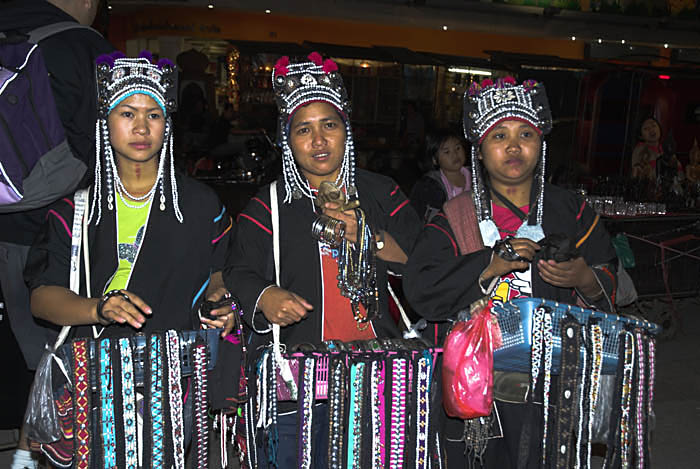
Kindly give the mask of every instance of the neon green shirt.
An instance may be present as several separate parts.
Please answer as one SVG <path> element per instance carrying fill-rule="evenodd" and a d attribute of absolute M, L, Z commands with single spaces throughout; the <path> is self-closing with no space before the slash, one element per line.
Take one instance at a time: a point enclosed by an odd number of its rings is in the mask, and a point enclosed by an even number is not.
<path fill-rule="evenodd" d="M 152 199 L 143 208 L 131 208 L 125 205 L 121 197 L 115 196 L 117 216 L 118 267 L 115 274 L 105 292 L 116 289 L 126 289 L 146 230 L 146 225 L 150 211 Z"/>

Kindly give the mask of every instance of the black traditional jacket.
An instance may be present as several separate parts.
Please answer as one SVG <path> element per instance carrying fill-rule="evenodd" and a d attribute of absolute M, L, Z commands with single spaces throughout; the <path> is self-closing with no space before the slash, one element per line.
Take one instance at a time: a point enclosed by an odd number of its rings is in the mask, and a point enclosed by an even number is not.
<path fill-rule="evenodd" d="M 483 296 L 478 281 L 480 275 L 490 262 L 492 250 L 488 248 L 466 255 L 460 255 L 455 236 L 445 216 L 441 213 L 430 221 L 421 232 L 406 267 L 403 280 L 405 293 L 409 302 L 418 314 L 431 321 L 442 322 L 456 319 L 457 312 L 467 309 L 471 303 Z M 608 234 L 599 217 L 585 202 L 582 198 L 571 192 L 546 183 L 544 199 L 543 230 L 545 234 L 563 233 L 578 241 L 581 254 L 596 276 L 604 292 L 603 298 L 590 305 L 606 311 L 613 311 L 616 282 L 616 255 Z M 576 305 L 578 296 L 574 289 L 556 287 L 545 282 L 539 275 L 536 264 L 532 265 L 532 291 L 534 297 L 540 297 Z M 447 324 L 437 333 L 428 331 L 427 339 L 440 343 L 447 329 Z"/>
<path fill-rule="evenodd" d="M 277 183 L 280 235 L 280 287 L 299 295 L 311 303 L 313 308 L 306 319 L 298 323 L 281 329 L 281 342 L 291 346 L 301 343 L 318 343 L 322 340 L 323 312 L 321 261 L 319 244 L 311 235 L 311 226 L 317 215 L 311 199 L 305 197 L 284 204 L 284 185 L 281 177 Z M 257 302 L 264 289 L 275 283 L 269 186 L 264 186 L 238 216 L 238 230 L 232 249 L 231 263 L 224 269 L 224 279 L 227 286 L 235 291 L 241 301 L 246 322 L 257 332 L 266 333 L 270 326 L 260 311 L 255 310 Z M 377 174 L 357 169 L 356 180 L 360 203 L 373 230 L 383 230 L 389 233 L 406 253 L 410 252 L 421 225 L 417 215 L 407 199 L 393 180 Z M 380 298 L 379 316 L 371 322 L 378 337 L 397 337 L 399 332 L 388 312 L 387 269 L 397 274 L 402 274 L 404 265 L 387 263 L 377 258 L 377 280 Z M 257 340 L 261 342 L 267 339 L 258 334 Z"/>
<path fill-rule="evenodd" d="M 152 204 L 146 230 L 127 289 L 140 297 L 152 308 L 153 312 L 139 332 L 147 333 L 172 329 L 183 330 L 200 329 L 196 309 L 208 285 L 211 273 L 223 270 L 232 232 L 232 220 L 212 189 L 190 178 L 178 175 L 179 202 L 185 223 L 179 223 L 174 214 L 171 200 L 168 196 L 165 212 L 159 209 L 158 193 Z M 69 288 L 69 275 L 72 227 L 74 210 L 72 198 L 64 198 L 51 206 L 43 230 L 31 248 L 25 272 L 25 279 L 30 289 L 43 285 L 54 285 Z M 102 219 L 95 227 L 95 216 L 88 228 L 91 286 L 92 297 L 101 297 L 118 267 L 116 221 L 115 212 L 108 211 L 103 196 Z M 114 324 L 105 329 L 103 336 L 118 336 L 136 332 L 132 327 Z M 91 337 L 90 326 L 75 327 L 75 337 Z M 84 264 L 81 251 L 81 295 L 86 296 Z M 171 190 L 166 183 L 165 191 L 169 194 Z M 87 201 L 92 201 L 92 188 Z"/>

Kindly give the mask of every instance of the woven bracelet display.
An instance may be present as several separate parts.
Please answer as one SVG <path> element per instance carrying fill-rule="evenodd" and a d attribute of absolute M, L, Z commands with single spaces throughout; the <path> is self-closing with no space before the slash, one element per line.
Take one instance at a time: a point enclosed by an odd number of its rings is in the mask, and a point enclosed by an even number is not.
<path fill-rule="evenodd" d="M 184 450 L 183 400 L 180 367 L 180 341 L 177 333 L 171 330 L 166 332 L 166 339 L 168 366 L 169 407 L 170 412 L 173 454 L 175 469 L 184 469 L 185 465 Z"/>
<path fill-rule="evenodd" d="M 128 338 L 123 338 L 119 340 L 119 346 L 121 357 L 121 371 L 122 405 L 124 443 L 125 465 L 127 469 L 135 469 L 139 466 L 138 457 L 137 428 L 133 364 L 132 349 Z"/>
<path fill-rule="evenodd" d="M 87 341 L 84 339 L 79 339 L 74 341 L 72 345 L 73 349 L 74 391 L 74 409 L 75 467 L 78 469 L 89 469 L 91 461 L 91 422 L 90 418 L 91 414 L 91 396 L 88 353 L 87 346 Z"/>
<path fill-rule="evenodd" d="M 342 360 L 334 359 L 330 361 L 331 375 L 328 392 L 329 420 L 328 462 L 331 469 L 341 469 L 343 466 L 344 431 L 345 387 L 345 365 Z"/>
<path fill-rule="evenodd" d="M 298 460 L 300 469 L 310 469 L 312 466 L 312 437 L 313 415 L 314 391 L 315 359 L 308 357 L 302 361 L 302 369 L 299 370 L 303 382 L 300 387 L 299 404 L 299 449 Z"/>
<path fill-rule="evenodd" d="M 636 329 L 635 334 L 637 353 L 637 381 L 635 419 L 635 433 L 636 461 L 638 469 L 643 469 L 646 467 L 645 460 L 645 437 L 646 433 L 645 428 L 646 415 L 647 407 L 646 402 L 645 381 L 646 375 L 645 366 L 646 357 L 645 342 L 640 329 Z"/>
<path fill-rule="evenodd" d="M 415 377 L 416 389 L 416 417 L 415 421 L 416 429 L 416 469 L 427 469 L 429 465 L 428 448 L 428 433 L 430 413 L 429 414 L 430 406 L 429 392 L 432 362 L 432 358 L 428 356 L 424 356 L 418 360 L 418 364 Z"/>
<path fill-rule="evenodd" d="M 347 467 L 350 469 L 361 469 L 362 445 L 362 421 L 363 417 L 362 406 L 364 395 L 364 377 L 365 363 L 360 362 L 352 365 L 350 372 L 350 390 L 348 442 L 348 450 Z"/>
<path fill-rule="evenodd" d="M 372 463 L 371 467 L 374 469 L 382 469 L 384 466 L 384 444 L 383 413 L 384 409 L 383 402 L 383 363 L 379 361 L 372 361 L 370 371 L 370 399 L 372 439 Z"/>
<path fill-rule="evenodd" d="M 114 407 L 114 390 L 113 369 L 111 355 L 111 344 L 110 339 L 105 338 L 99 342 L 100 365 L 99 380 L 99 399 L 100 437 L 102 457 L 101 467 L 105 468 L 117 468 L 116 449 L 115 418 Z"/>
<path fill-rule="evenodd" d="M 407 360 L 403 358 L 397 358 L 392 361 L 392 380 L 391 397 L 392 401 L 391 406 L 391 422 L 389 464 L 390 469 L 399 469 L 403 468 L 406 420 L 406 401 L 408 366 Z"/>
<path fill-rule="evenodd" d="M 196 431 L 196 453 L 197 469 L 208 469 L 208 423 L 207 408 L 208 394 L 207 371 L 207 349 L 205 344 L 197 344 L 194 348 L 194 365 L 195 369 L 194 376 L 195 387 L 194 402 L 194 419 Z"/>
<path fill-rule="evenodd" d="M 163 393 L 163 370 L 161 337 L 157 334 L 154 334 L 149 337 L 148 358 L 147 363 L 149 364 L 148 377 L 149 392 L 145 394 L 147 405 L 144 414 L 149 416 L 149 425 L 144 425 L 144 440 L 146 437 L 146 429 L 150 430 L 150 442 L 151 444 L 150 465 L 155 468 L 164 466 L 164 447 L 165 441 Z"/>

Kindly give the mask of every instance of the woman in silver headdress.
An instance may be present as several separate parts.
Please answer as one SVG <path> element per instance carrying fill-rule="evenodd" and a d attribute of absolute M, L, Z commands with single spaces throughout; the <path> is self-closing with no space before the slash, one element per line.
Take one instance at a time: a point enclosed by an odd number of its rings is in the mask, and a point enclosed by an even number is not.
<path fill-rule="evenodd" d="M 237 289 L 248 324 L 257 332 L 253 339 L 256 344 L 269 344 L 272 324 L 281 326 L 281 342 L 290 350 L 301 344 L 312 347 L 329 340 L 349 341 L 399 336 L 399 331 L 388 313 L 387 274 L 389 269 L 400 273 L 420 227 L 417 215 L 395 182 L 386 177 L 355 169 L 354 146 L 350 121 L 350 103 L 337 64 L 313 52 L 306 58 L 294 62 L 283 56 L 274 67 L 272 79 L 279 110 L 279 142 L 283 151 L 283 174 L 275 183 L 272 194 L 269 186 L 264 187 L 240 214 L 231 265 L 224 271 L 226 285 Z M 296 466 L 296 404 L 280 403 L 277 426 L 279 446 L 275 453 L 278 467 Z M 327 467 L 327 427 L 314 426 L 313 467 Z M 280 237 L 279 286 L 274 283 L 273 234 Z M 274 205 L 278 206 L 279 233 L 272 233 Z M 266 449 L 259 453 L 258 464 L 267 464 Z M 325 405 L 314 409 L 314 421 L 323 421 L 315 413 L 324 411 Z"/>
<path fill-rule="evenodd" d="M 494 82 L 490 80 L 473 84 L 464 97 L 464 131 L 472 146 L 472 191 L 463 193 L 445 204 L 444 209 L 424 229 L 410 257 L 404 277 L 407 298 L 419 314 L 438 325 L 434 339 L 440 344 L 457 314 L 485 295 L 497 302 L 505 302 L 522 297 L 542 297 L 572 304 L 579 302 L 610 312 L 614 305 L 616 256 L 607 233 L 595 212 L 577 195 L 546 183 L 544 179 L 546 148 L 544 137 L 552 129 L 551 113 L 543 85 L 531 80 L 518 85 L 513 78 L 508 77 Z M 464 421 L 446 417 L 446 448 L 450 467 L 465 467 L 464 441 L 474 458 L 482 460 L 487 468 L 538 467 L 541 462 L 541 428 L 535 420 L 528 434 L 534 443 L 520 433 L 526 419 L 524 405 L 511 403 L 526 398 L 521 391 L 529 389 L 527 375 L 507 380 L 516 392 L 506 393 L 509 403 L 498 401 L 503 395 L 496 384 L 495 396 L 504 438 L 487 439 L 489 430 L 485 428 L 481 437 L 468 433 Z M 552 234 L 557 238 L 561 257 L 544 256 L 545 249 L 552 254 Z"/>

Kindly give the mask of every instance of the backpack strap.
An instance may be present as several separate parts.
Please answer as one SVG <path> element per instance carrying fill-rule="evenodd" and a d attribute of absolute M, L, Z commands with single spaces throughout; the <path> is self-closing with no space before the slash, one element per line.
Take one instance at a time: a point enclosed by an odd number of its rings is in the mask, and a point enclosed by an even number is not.
<path fill-rule="evenodd" d="M 447 201 L 443 206 L 443 210 L 454 234 L 461 254 L 464 255 L 483 249 L 484 247 L 476 216 L 475 207 L 473 200 L 471 191 L 465 191 L 452 199 Z"/>
<path fill-rule="evenodd" d="M 28 33 L 29 37 L 28 42 L 32 44 L 37 44 L 41 41 L 49 37 L 62 32 L 73 29 L 83 29 L 90 30 L 99 35 L 102 36 L 98 31 L 92 28 L 73 21 L 64 21 L 66 22 L 61 22 L 50 24 L 36 28 Z"/>

